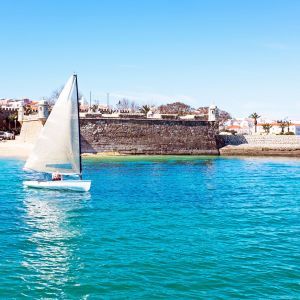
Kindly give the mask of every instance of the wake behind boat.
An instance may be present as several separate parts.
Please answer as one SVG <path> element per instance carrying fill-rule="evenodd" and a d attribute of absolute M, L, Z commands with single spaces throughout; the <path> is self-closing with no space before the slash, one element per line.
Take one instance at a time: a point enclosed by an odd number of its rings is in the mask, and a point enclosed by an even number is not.
<path fill-rule="evenodd" d="M 90 189 L 91 181 L 82 179 L 81 145 L 80 140 L 79 107 L 77 75 L 73 75 L 67 82 L 53 108 L 51 113 L 42 129 L 32 152 L 25 164 L 24 169 L 32 170 L 37 172 L 54 174 L 53 181 L 24 181 L 23 185 L 27 187 L 79 191 L 87 191 Z M 62 175 L 78 176 L 79 180 L 62 180 Z"/>

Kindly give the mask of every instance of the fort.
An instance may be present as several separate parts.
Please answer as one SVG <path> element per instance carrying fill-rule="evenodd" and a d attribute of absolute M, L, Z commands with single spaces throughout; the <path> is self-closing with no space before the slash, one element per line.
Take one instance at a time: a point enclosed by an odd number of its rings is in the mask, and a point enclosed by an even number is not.
<path fill-rule="evenodd" d="M 236 155 L 263 156 L 300 156 L 300 138 L 296 136 L 256 135 L 219 135 L 218 122 L 213 120 L 208 121 L 193 119 L 157 119 L 142 117 L 135 118 L 129 115 L 120 117 L 107 117 L 87 114 L 80 118 L 82 152 L 91 154 L 102 153 L 114 153 L 128 155 L 137 155 L 141 154 L 150 155 L 225 155 L 229 156 Z M 18 138 L 19 142 L 33 144 L 45 122 L 48 114 L 46 103 L 41 102 L 37 115 L 26 116 L 20 110 L 18 119 L 22 122 L 21 134 Z"/>
<path fill-rule="evenodd" d="M 131 115 L 113 118 L 87 114 L 80 118 L 82 153 L 105 153 L 134 154 L 151 154 L 162 155 L 166 154 L 179 155 L 219 155 L 217 134 L 218 132 L 218 126 L 216 121 L 214 121 L 216 110 L 214 107 L 209 112 L 208 121 L 193 119 L 160 119 L 141 117 L 135 118 Z M 33 144 L 48 116 L 47 103 L 41 102 L 36 115 L 25 116 L 23 111 L 20 108 L 18 118 L 22 124 L 21 133 L 19 139 L 20 142 Z"/>
<path fill-rule="evenodd" d="M 86 153 L 113 152 L 117 152 L 123 154 L 167 154 L 180 155 L 184 154 L 201 155 L 219 155 L 217 140 L 217 129 L 216 122 L 191 120 L 172 120 L 150 119 L 138 119 L 88 118 L 81 119 L 82 151 Z"/>

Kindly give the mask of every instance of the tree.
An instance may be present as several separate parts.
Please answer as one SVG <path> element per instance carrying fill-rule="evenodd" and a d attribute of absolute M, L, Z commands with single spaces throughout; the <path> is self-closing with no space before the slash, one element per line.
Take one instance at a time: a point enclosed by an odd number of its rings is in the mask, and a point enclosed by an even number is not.
<path fill-rule="evenodd" d="M 278 125 L 281 129 L 281 133 L 279 134 L 284 134 L 284 129 L 288 126 L 286 121 L 282 120 L 278 120 L 277 123 Z"/>
<path fill-rule="evenodd" d="M 225 122 L 232 118 L 231 114 L 226 111 L 222 110 L 218 110 L 218 119 L 219 125 L 223 126 Z"/>
<path fill-rule="evenodd" d="M 197 110 L 197 112 L 201 114 L 202 115 L 208 115 L 209 107 L 207 106 L 203 107 L 199 107 Z"/>
<path fill-rule="evenodd" d="M 98 106 L 94 104 L 95 105 L 92 105 L 91 109 L 93 112 L 97 112 L 98 108 Z"/>
<path fill-rule="evenodd" d="M 117 109 L 120 110 L 129 110 L 130 104 L 128 99 L 124 98 L 120 100 L 119 101 L 116 106 L 117 106 Z"/>
<path fill-rule="evenodd" d="M 129 99 L 125 98 L 124 98 L 120 100 L 119 101 L 116 106 L 118 110 L 123 111 L 129 111 L 134 112 L 138 110 L 139 110 L 139 108 L 138 104 L 134 101 L 130 101 Z"/>
<path fill-rule="evenodd" d="M 14 113 L 10 113 L 7 118 L 8 119 L 9 131 L 11 128 L 11 122 L 14 122 L 15 128 L 16 131 L 16 126 L 17 116 L 18 118 L 17 112 L 12 112 Z"/>
<path fill-rule="evenodd" d="M 177 114 L 180 116 L 186 115 L 191 113 L 192 112 L 192 108 L 188 105 L 181 102 L 176 102 L 168 104 L 159 106 L 158 109 L 161 114 Z"/>
<path fill-rule="evenodd" d="M 32 114 L 33 111 L 31 106 L 28 104 L 27 103 L 24 107 L 24 113 L 25 115 L 29 115 Z"/>
<path fill-rule="evenodd" d="M 254 120 L 255 132 L 256 134 L 257 130 L 257 120 L 262 116 L 260 116 L 255 112 L 253 113 L 248 117 L 251 118 Z"/>
<path fill-rule="evenodd" d="M 272 124 L 266 123 L 262 125 L 263 129 L 265 132 L 265 133 L 269 134 L 270 133 L 270 129 L 274 126 L 270 125 Z"/>
<path fill-rule="evenodd" d="M 62 91 L 64 87 L 63 84 L 62 86 L 58 88 L 53 91 L 50 97 L 44 97 L 47 101 L 49 105 L 49 106 L 53 106 L 57 100 Z M 82 94 L 79 90 L 78 92 L 78 98 L 81 99 L 83 95 Z"/>
<path fill-rule="evenodd" d="M 140 108 L 140 112 L 144 114 L 144 115 L 148 115 L 146 114 L 151 110 L 150 106 L 146 105 L 144 105 Z"/>
<path fill-rule="evenodd" d="M 56 89 L 52 92 L 51 96 L 47 97 L 45 97 L 47 101 L 50 106 L 53 106 L 58 98 L 64 87 L 63 84 L 62 86 Z"/>
<path fill-rule="evenodd" d="M 135 112 L 139 110 L 140 109 L 138 104 L 136 103 L 134 102 L 136 101 L 131 101 L 130 104 L 130 108 L 131 112 Z"/>
<path fill-rule="evenodd" d="M 292 124 L 292 122 L 290 121 L 286 121 L 287 128 L 288 130 L 288 134 L 290 131 L 290 127 Z"/>

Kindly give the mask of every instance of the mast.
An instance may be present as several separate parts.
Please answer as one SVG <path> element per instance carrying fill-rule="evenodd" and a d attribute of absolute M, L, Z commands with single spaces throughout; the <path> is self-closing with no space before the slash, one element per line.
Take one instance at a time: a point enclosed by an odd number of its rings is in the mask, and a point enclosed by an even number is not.
<path fill-rule="evenodd" d="M 81 181 L 82 178 L 82 166 L 81 149 L 81 142 L 80 125 L 80 120 L 79 111 L 80 107 L 79 102 L 78 83 L 77 78 L 77 74 L 74 74 L 76 87 L 77 103 L 78 120 L 78 125 L 79 141 L 79 154 L 80 168 L 80 172 L 79 177 Z"/>

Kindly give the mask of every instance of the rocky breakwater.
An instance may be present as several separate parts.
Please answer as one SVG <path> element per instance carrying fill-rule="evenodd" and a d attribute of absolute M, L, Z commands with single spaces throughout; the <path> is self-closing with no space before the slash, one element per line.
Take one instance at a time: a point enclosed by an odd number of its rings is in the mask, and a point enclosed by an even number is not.
<path fill-rule="evenodd" d="M 219 135 L 218 139 L 220 147 L 220 154 L 225 156 L 234 155 L 257 156 L 285 156 L 300 157 L 300 136 L 288 135 L 223 135 Z"/>
<path fill-rule="evenodd" d="M 135 119 L 105 118 L 82 118 L 80 121 L 81 125 L 82 145 L 82 152 L 87 153 L 104 153 L 111 152 L 123 154 L 182 155 L 219 155 L 217 140 L 217 131 L 215 122 L 188 120 Z"/>

